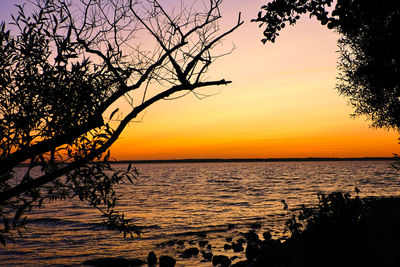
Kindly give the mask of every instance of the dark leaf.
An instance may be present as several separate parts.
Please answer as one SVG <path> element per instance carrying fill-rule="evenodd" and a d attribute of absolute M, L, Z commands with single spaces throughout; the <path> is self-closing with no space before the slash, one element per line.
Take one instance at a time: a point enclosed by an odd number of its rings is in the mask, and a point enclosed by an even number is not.
<path fill-rule="evenodd" d="M 14 218 L 13 219 L 13 226 L 15 229 L 17 222 L 23 214 L 27 207 L 27 204 L 23 204 L 23 205 L 19 207 L 15 214 Z"/>
<path fill-rule="evenodd" d="M 119 111 L 119 108 L 118 108 L 114 110 L 111 114 L 109 119 L 111 120 L 115 114 Z"/>

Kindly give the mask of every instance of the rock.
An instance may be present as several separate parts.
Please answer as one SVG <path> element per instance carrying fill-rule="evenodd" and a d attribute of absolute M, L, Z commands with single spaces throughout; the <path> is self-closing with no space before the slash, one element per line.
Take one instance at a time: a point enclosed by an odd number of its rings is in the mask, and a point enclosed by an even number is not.
<path fill-rule="evenodd" d="M 240 252 L 244 251 L 244 249 L 241 243 L 233 243 L 232 246 L 233 251 L 236 252 Z"/>
<path fill-rule="evenodd" d="M 246 233 L 245 232 L 244 236 L 248 243 L 249 242 L 255 242 L 259 241 L 259 237 L 258 234 L 253 231 L 250 231 Z"/>
<path fill-rule="evenodd" d="M 272 234 L 268 231 L 266 232 L 264 232 L 263 235 L 264 240 L 267 241 L 271 240 L 272 236 Z"/>
<path fill-rule="evenodd" d="M 212 258 L 212 262 L 213 266 L 217 266 L 219 263 L 221 267 L 229 267 L 231 263 L 231 261 L 227 256 L 221 255 L 216 255 Z"/>
<path fill-rule="evenodd" d="M 199 249 L 194 247 L 190 248 L 189 248 L 183 251 L 181 255 L 183 259 L 184 258 L 191 258 L 189 257 L 195 256 L 199 254 Z"/>
<path fill-rule="evenodd" d="M 209 243 L 209 241 L 205 241 L 207 240 L 203 241 L 199 241 L 199 246 L 202 247 L 203 247 Z"/>
<path fill-rule="evenodd" d="M 224 246 L 224 250 L 228 250 L 232 249 L 232 246 L 228 244 L 225 244 Z"/>
<path fill-rule="evenodd" d="M 239 238 L 237 241 L 237 243 L 242 244 L 246 243 L 246 240 L 243 238 Z"/>
<path fill-rule="evenodd" d="M 213 256 L 213 253 L 209 252 L 205 252 L 203 251 L 202 253 L 204 260 L 208 261 L 212 261 L 211 260 Z"/>
<path fill-rule="evenodd" d="M 173 258 L 169 256 L 160 256 L 159 261 L 159 267 L 174 267 L 176 263 L 176 260 Z"/>
<path fill-rule="evenodd" d="M 212 248 L 211 244 L 208 244 L 206 248 L 210 250 L 212 249 Z"/>
<path fill-rule="evenodd" d="M 232 237 L 228 237 L 225 239 L 227 242 L 231 242 L 232 241 Z"/>
<path fill-rule="evenodd" d="M 157 262 L 157 258 L 156 254 L 152 251 L 148 254 L 147 260 L 147 264 L 150 266 L 155 265 Z"/>
<path fill-rule="evenodd" d="M 239 257 L 235 255 L 235 256 L 230 257 L 230 260 L 233 261 Z"/>

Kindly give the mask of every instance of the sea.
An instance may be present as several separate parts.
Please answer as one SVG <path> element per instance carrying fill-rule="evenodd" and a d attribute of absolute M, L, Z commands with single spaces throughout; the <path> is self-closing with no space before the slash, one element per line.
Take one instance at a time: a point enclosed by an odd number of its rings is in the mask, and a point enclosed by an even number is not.
<path fill-rule="evenodd" d="M 135 164 L 140 174 L 134 184 L 121 186 L 118 190 L 120 197 L 120 210 L 137 225 L 141 227 L 141 235 L 125 238 L 117 231 L 106 230 L 99 213 L 78 200 L 58 201 L 46 203 L 42 208 L 34 210 L 30 213 L 27 229 L 22 232 L 22 237 L 17 236 L 14 244 L 10 242 L 4 247 L 0 247 L 0 266 L 80 266 L 85 260 L 103 257 L 114 257 L 137 258 L 145 260 L 149 251 L 154 251 L 157 256 L 168 255 L 177 259 L 177 266 L 212 266 L 211 262 L 201 262 L 202 256 L 186 259 L 178 257 L 185 248 L 197 245 L 200 240 L 209 241 L 214 254 L 234 255 L 223 249 L 226 238 L 237 238 L 242 233 L 253 229 L 259 233 L 270 231 L 275 239 L 284 239 L 289 235 L 285 230 L 285 220 L 302 204 L 313 206 L 318 203 L 317 194 L 338 191 L 348 192 L 355 196 L 354 187 L 359 188 L 361 197 L 400 196 L 400 174 L 391 165 L 393 161 L 369 161 L 311 161 L 259 162 L 157 163 Z M 127 169 L 127 164 L 115 164 L 116 168 Z M 289 211 L 285 210 L 282 200 L 288 205 Z M 239 261 L 244 255 L 237 255 Z"/>

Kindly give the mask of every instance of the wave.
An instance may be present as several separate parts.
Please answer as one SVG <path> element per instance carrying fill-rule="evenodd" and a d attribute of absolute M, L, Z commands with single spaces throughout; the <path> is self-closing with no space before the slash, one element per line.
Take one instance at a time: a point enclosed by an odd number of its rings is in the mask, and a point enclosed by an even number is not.
<path fill-rule="evenodd" d="M 57 218 L 45 217 L 43 218 L 37 218 L 29 219 L 28 218 L 27 223 L 33 225 L 59 226 L 73 226 L 74 228 L 81 229 L 99 230 L 103 230 L 106 229 L 104 223 L 99 221 L 100 222 L 86 222 L 76 221 L 67 219 Z M 144 226 L 136 226 L 141 230 L 148 230 L 161 229 L 161 226 L 157 225 L 146 225 Z"/>
<path fill-rule="evenodd" d="M 89 229 L 92 230 L 101 230 L 105 229 L 104 223 L 102 222 L 85 222 L 74 220 L 60 218 L 44 217 L 42 218 L 32 218 L 27 220 L 27 223 L 33 225 L 43 226 L 50 227 L 62 226 L 67 227 L 72 227 L 76 230 L 84 229 L 85 230 Z"/>
<path fill-rule="evenodd" d="M 37 218 L 29 219 L 26 221 L 30 224 L 47 224 L 62 225 L 75 224 L 80 222 L 76 221 L 73 221 L 65 219 L 57 218 L 45 217 L 43 218 Z"/>
<path fill-rule="evenodd" d="M 207 180 L 207 183 L 229 183 L 233 182 L 232 180 L 228 180 L 216 179 L 211 179 Z"/>

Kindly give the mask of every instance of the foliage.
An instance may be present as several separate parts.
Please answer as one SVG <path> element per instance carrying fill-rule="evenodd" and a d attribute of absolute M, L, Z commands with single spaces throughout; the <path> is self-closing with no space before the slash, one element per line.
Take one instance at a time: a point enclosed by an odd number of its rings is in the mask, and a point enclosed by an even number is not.
<path fill-rule="evenodd" d="M 300 15 L 308 13 L 312 16 L 315 16 L 323 25 L 328 24 L 328 28 L 333 28 L 334 24 L 332 24 L 334 20 L 329 20 L 328 13 L 325 9 L 332 4 L 333 0 L 274 0 L 261 7 L 262 11 L 259 12 L 257 18 L 252 20 L 252 22 L 260 22 L 260 27 L 266 26 L 263 33 L 265 37 L 262 41 L 264 44 L 269 41 L 275 42 L 277 36 L 279 36 L 279 31 L 286 27 L 286 24 L 293 25 L 300 19 Z"/>
<path fill-rule="evenodd" d="M 315 266 L 323 265 L 327 266 L 325 261 L 329 260 L 332 266 L 337 266 L 345 261 L 349 264 L 359 264 L 367 262 L 368 240 L 366 234 L 365 215 L 367 210 L 366 206 L 358 195 L 358 190 L 356 187 L 357 196 L 353 198 L 349 193 L 337 192 L 333 192 L 329 194 L 318 194 L 319 204 L 315 207 L 307 207 L 303 205 L 297 214 L 292 214 L 286 223 L 286 228 L 290 231 L 292 235 L 288 244 L 297 243 L 300 250 L 299 255 L 303 262 L 314 262 Z M 334 259 L 330 259 L 332 255 L 336 255 Z"/>
<path fill-rule="evenodd" d="M 360 227 L 362 223 L 362 216 L 364 212 L 364 207 L 363 202 L 358 195 L 352 199 L 350 194 L 337 191 L 327 195 L 322 193 L 317 194 L 319 202 L 316 207 L 307 207 L 303 204 L 297 215 L 292 214 L 290 219 L 286 223 L 287 230 L 289 230 L 294 238 L 300 235 L 306 235 L 309 233 L 320 236 L 323 240 L 327 235 L 331 235 L 335 230 L 340 229 L 340 231 L 348 230 L 348 233 L 352 233 L 355 229 L 345 229 L 345 227 L 355 228 L 356 229 Z"/>
<path fill-rule="evenodd" d="M 303 204 L 300 209 L 290 211 L 284 201 L 285 208 L 288 212 L 289 218 L 286 223 L 286 228 L 292 235 L 283 242 L 273 239 L 271 234 L 268 231 L 263 234 L 265 240 L 259 240 L 255 233 L 256 238 L 247 238 L 246 259 L 245 266 L 294 266 L 298 267 L 325 266 L 377 266 L 371 255 L 370 250 L 371 243 L 367 234 L 367 221 L 368 207 L 358 195 L 359 190 L 356 188 L 357 197 L 352 198 L 349 193 L 337 192 L 333 192 L 329 194 L 318 194 L 318 204 L 313 207 L 307 207 Z"/>
<path fill-rule="evenodd" d="M 354 116 L 365 115 L 371 119 L 372 126 L 377 127 L 400 129 L 400 67 L 400 53 L 398 47 L 398 41 L 400 37 L 400 2 L 396 0 L 384 0 L 380 1 L 368 0 L 337 0 L 335 7 L 331 7 L 333 0 L 274 0 L 261 8 L 264 12 L 260 11 L 257 18 L 251 21 L 261 22 L 260 27 L 265 26 L 263 42 L 275 41 L 279 31 L 285 27 L 286 23 L 295 24 L 302 14 L 309 14 L 310 17 L 314 17 L 329 28 L 339 33 L 341 37 L 338 42 L 340 52 L 339 65 L 339 72 L 337 90 L 348 98 L 350 103 L 355 109 Z"/>
<path fill-rule="evenodd" d="M 237 24 L 225 31 L 221 31 L 218 26 L 221 0 L 210 0 L 204 10 L 196 10 L 182 5 L 179 12 L 166 10 L 155 0 L 149 0 L 139 3 L 129 0 L 106 1 L 71 0 L 38 0 L 19 7 L 11 24 L 1 22 L 0 29 L 0 214 L 4 222 L 0 232 L 0 242 L 5 243 L 6 239 L 13 239 L 15 231 L 19 231 L 26 221 L 25 212 L 50 200 L 76 197 L 99 209 L 107 219 L 105 223 L 109 227 L 131 234 L 135 229 L 125 217 L 114 209 L 118 199 L 114 186 L 123 183 L 132 183 L 138 172 L 129 165 L 128 170 L 114 170 L 110 164 L 110 147 L 118 138 L 124 129 L 144 110 L 156 102 L 178 93 L 191 93 L 200 96 L 195 90 L 203 87 L 230 84 L 225 80 L 206 80 L 205 76 L 210 66 L 220 55 L 213 53 L 213 48 L 243 23 L 239 18 Z M 143 48 L 143 41 L 151 48 Z M 26 14 L 26 10 L 33 10 L 32 14 Z"/>

